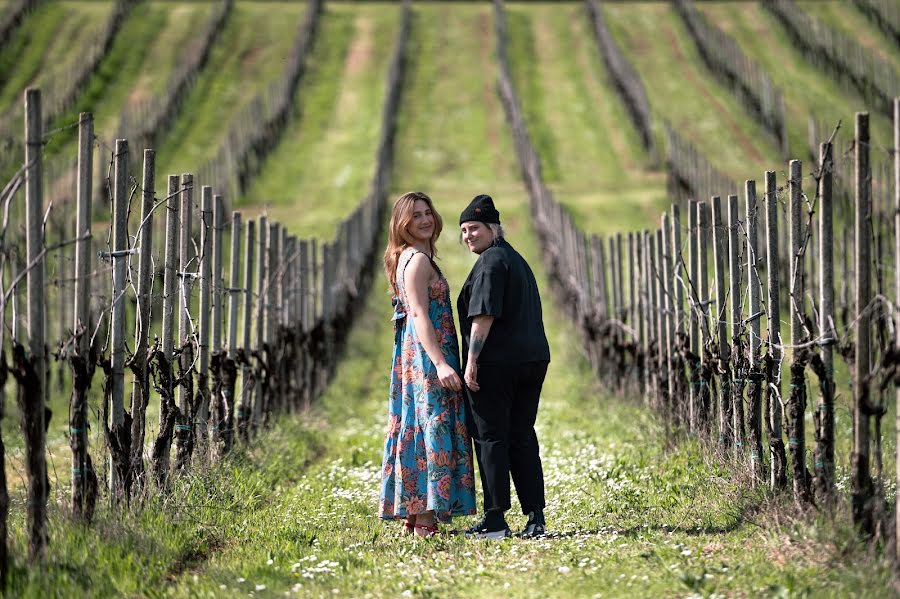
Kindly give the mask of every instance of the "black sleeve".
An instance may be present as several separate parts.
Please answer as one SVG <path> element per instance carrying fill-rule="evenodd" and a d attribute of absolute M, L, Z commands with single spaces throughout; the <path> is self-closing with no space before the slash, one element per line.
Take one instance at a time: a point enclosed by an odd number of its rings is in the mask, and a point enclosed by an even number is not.
<path fill-rule="evenodd" d="M 502 316 L 505 289 L 508 276 L 508 266 L 500 257 L 498 252 L 487 251 L 481 258 L 473 277 L 467 317 L 471 318 L 484 315 L 491 316 L 498 318 Z"/>

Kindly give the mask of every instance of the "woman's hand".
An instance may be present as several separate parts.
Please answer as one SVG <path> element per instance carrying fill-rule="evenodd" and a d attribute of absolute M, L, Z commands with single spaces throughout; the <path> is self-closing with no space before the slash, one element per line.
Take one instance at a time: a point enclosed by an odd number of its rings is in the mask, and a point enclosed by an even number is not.
<path fill-rule="evenodd" d="M 444 387 L 458 392 L 462 390 L 462 384 L 458 375 L 456 372 L 446 361 L 436 366 L 438 378 L 441 385 Z"/>
<path fill-rule="evenodd" d="M 469 360 L 467 363 L 464 375 L 464 379 L 467 387 L 471 390 L 476 392 L 480 390 L 480 387 L 477 381 L 478 368 L 476 360 Z"/>

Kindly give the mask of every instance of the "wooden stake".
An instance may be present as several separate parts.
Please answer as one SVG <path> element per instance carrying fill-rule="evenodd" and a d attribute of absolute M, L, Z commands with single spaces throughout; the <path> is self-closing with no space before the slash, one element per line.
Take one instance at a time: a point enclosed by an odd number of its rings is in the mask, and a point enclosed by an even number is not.
<path fill-rule="evenodd" d="M 832 344 L 838 341 L 834 321 L 833 208 L 832 192 L 833 160 L 831 143 L 823 143 L 820 147 L 819 163 L 820 167 L 819 190 L 819 272 L 820 294 L 819 317 L 819 331 L 822 336 L 821 355 L 825 378 L 820 383 L 820 391 L 815 420 L 816 434 L 816 447 L 814 457 L 815 482 L 817 493 L 822 500 L 830 501 L 834 488 L 834 369 Z"/>
<path fill-rule="evenodd" d="M 181 351 L 179 373 L 181 381 L 177 391 L 178 403 L 181 419 L 175 426 L 176 436 L 176 469 L 187 468 L 193 450 L 194 436 L 193 426 L 195 421 L 193 376 L 190 371 L 193 367 L 194 353 L 192 341 L 193 325 L 190 316 L 190 308 L 192 284 L 188 269 L 194 264 L 192 230 L 193 194 L 193 174 L 186 173 L 181 176 L 181 197 L 179 251 L 179 347 Z"/>
<path fill-rule="evenodd" d="M 747 244 L 747 258 L 749 309 L 749 348 L 748 435 L 748 440 L 750 447 L 750 464 L 752 485 L 756 485 L 763 479 L 762 444 L 762 398 L 763 386 L 760 351 L 761 311 L 760 312 L 762 288 L 758 269 L 760 262 L 758 242 L 758 227 L 759 223 L 755 182 L 747 179 L 745 186 Z"/>
<path fill-rule="evenodd" d="M 211 299 L 212 260 L 213 256 L 212 239 L 215 235 L 215 225 L 213 221 L 212 190 L 211 186 L 203 186 L 201 190 L 199 271 L 200 275 L 199 335 L 198 348 L 199 352 L 197 394 L 196 441 L 199 445 L 198 450 L 203 453 L 208 445 L 207 432 L 207 423 L 209 419 L 209 380 L 211 320 L 215 321 L 215 315 L 212 311 Z M 221 268 L 221 256 L 218 264 Z"/>
<path fill-rule="evenodd" d="M 870 243 L 871 195 L 871 176 L 869 160 L 869 126 L 868 113 L 858 112 L 855 118 L 855 203 L 856 273 L 856 346 L 854 370 L 854 447 L 851 459 L 851 505 L 854 522 L 866 536 L 874 531 L 873 508 L 872 504 L 873 484 L 870 472 L 870 346 L 870 322 L 869 305 L 871 301 L 871 280 L 870 275 L 871 253 Z"/>
<path fill-rule="evenodd" d="M 25 181 L 26 207 L 26 268 L 28 336 L 28 359 L 23 355 L 14 360 L 14 369 L 21 365 L 27 368 L 30 357 L 30 370 L 27 377 L 18 376 L 20 408 L 23 414 L 22 427 L 26 443 L 26 460 L 28 479 L 27 505 L 29 540 L 29 558 L 34 563 L 44 557 L 47 540 L 47 495 L 46 438 L 44 410 L 47 403 L 45 339 L 45 285 L 43 252 L 44 246 L 42 221 L 43 217 L 42 162 L 42 116 L 40 90 L 30 88 L 25 91 Z"/>
<path fill-rule="evenodd" d="M 73 372 L 73 390 L 70 402 L 69 419 L 70 444 L 73 458 L 71 483 L 73 516 L 89 523 L 93 514 L 98 484 L 88 449 L 88 391 L 93 370 L 90 360 L 90 338 L 92 333 L 90 313 L 91 280 L 89 276 L 91 256 L 91 211 L 93 160 L 93 121 L 91 113 L 81 113 L 79 120 L 77 203 L 76 213 L 75 278 L 74 292 L 73 329 L 75 336 L 75 347 L 69 361 Z"/>
<path fill-rule="evenodd" d="M 689 433 L 696 435 L 699 431 L 699 408 L 698 404 L 700 379 L 699 374 L 701 349 L 701 342 L 699 334 L 698 297 L 699 272 L 698 215 L 698 202 L 690 199 L 688 213 L 688 224 L 689 270 L 688 274 L 689 306 L 689 324 L 688 328 L 689 346 L 692 355 L 696 357 L 695 362 L 691 364 L 692 376 L 689 388 L 688 423 Z"/>
<path fill-rule="evenodd" d="M 765 186 L 767 253 L 767 318 L 770 370 L 766 396 L 768 404 L 767 416 L 771 466 L 770 473 L 770 485 L 773 490 L 782 489 L 786 484 L 786 458 L 783 437 L 783 425 L 781 383 L 780 370 L 784 355 L 780 318 L 779 268 L 780 264 L 778 218 L 778 205 L 776 175 L 774 171 L 766 171 L 765 176 Z"/>
<path fill-rule="evenodd" d="M 734 454 L 736 459 L 743 458 L 745 451 L 744 443 L 745 437 L 745 428 L 743 398 L 744 358 L 741 345 L 741 337 L 743 326 L 741 312 L 741 266 L 740 261 L 741 245 L 738 233 L 739 221 L 739 212 L 738 199 L 737 195 L 728 195 L 728 223 L 730 299 L 730 322 L 732 345 L 732 413 L 733 417 L 732 428 L 734 436 Z"/>
<path fill-rule="evenodd" d="M 718 343 L 718 356 L 720 373 L 719 424 L 719 443 L 723 451 L 730 449 L 733 441 L 732 426 L 733 413 L 732 409 L 730 352 L 727 340 L 726 318 L 727 300 L 725 272 L 726 255 L 728 242 L 724 224 L 720 197 L 715 195 L 712 199 L 713 237 L 713 244 L 715 268 L 716 300 L 716 309 L 713 315 L 713 321 L 716 327 Z"/>
<path fill-rule="evenodd" d="M 245 356 L 241 369 L 241 384 L 240 401 L 238 409 L 238 422 L 237 426 L 240 438 L 246 443 L 249 439 L 249 429 L 251 425 L 253 392 L 255 388 L 255 382 L 252 374 L 253 370 L 250 363 L 252 347 L 251 342 L 251 334 L 252 324 L 256 318 L 254 314 L 253 290 L 254 278 L 254 258 L 256 250 L 255 229 L 255 224 L 254 220 L 248 220 L 244 253 L 244 262 L 245 268 L 244 275 L 243 296 L 244 300 L 243 317 L 242 346 Z"/>

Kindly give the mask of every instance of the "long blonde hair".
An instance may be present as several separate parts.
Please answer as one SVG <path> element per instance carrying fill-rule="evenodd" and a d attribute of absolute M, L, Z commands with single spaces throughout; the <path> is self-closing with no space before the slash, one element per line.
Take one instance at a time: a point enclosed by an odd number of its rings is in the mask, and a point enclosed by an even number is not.
<path fill-rule="evenodd" d="M 407 192 L 400 196 L 395 202 L 392 209 L 389 227 L 389 237 L 383 260 L 385 273 L 392 290 L 395 295 L 399 294 L 396 279 L 399 257 L 403 250 L 413 245 L 414 241 L 407 230 L 408 225 L 412 221 L 415 202 L 420 200 L 425 202 L 431 210 L 435 222 L 434 231 L 430 241 L 430 250 L 433 258 L 436 254 L 436 243 L 442 230 L 443 224 L 442 219 L 436 210 L 430 197 L 422 192 Z"/>

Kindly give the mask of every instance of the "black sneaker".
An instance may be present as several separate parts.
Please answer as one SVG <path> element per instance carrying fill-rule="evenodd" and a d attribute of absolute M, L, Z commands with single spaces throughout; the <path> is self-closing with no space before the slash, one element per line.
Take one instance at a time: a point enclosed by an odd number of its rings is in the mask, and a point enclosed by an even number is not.
<path fill-rule="evenodd" d="M 523 531 L 518 536 L 521 538 L 535 538 L 545 536 L 545 523 L 542 511 L 528 513 L 528 521 Z"/>
<path fill-rule="evenodd" d="M 497 518 L 492 518 L 487 514 L 482 521 L 467 529 L 464 533 L 467 538 L 480 539 L 488 539 L 497 540 L 507 538 L 512 536 L 511 530 L 502 515 Z"/>

